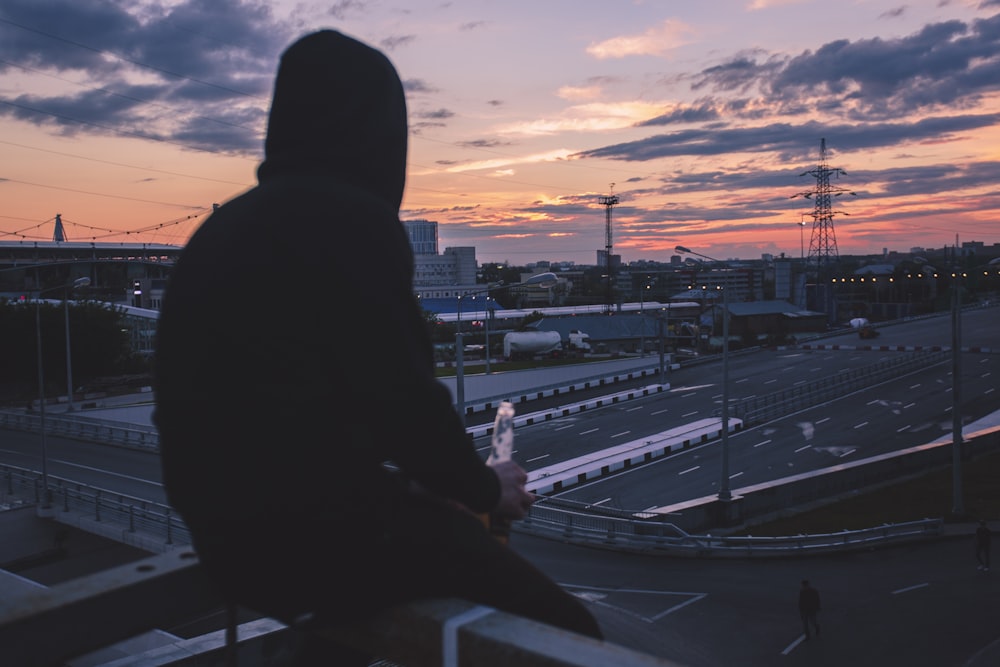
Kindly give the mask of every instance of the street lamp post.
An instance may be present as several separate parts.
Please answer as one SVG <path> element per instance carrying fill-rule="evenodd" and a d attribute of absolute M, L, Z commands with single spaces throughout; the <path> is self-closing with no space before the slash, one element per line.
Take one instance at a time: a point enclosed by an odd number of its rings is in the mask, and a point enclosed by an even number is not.
<path fill-rule="evenodd" d="M 66 348 L 67 378 L 67 397 L 68 403 L 67 412 L 73 411 L 73 382 L 72 375 L 71 344 L 69 320 L 68 293 L 71 289 L 76 289 L 90 284 L 90 278 L 86 277 L 82 277 L 75 280 L 73 284 L 66 287 L 67 291 L 66 298 L 64 298 L 64 313 Z"/>
<path fill-rule="evenodd" d="M 721 436 L 722 462 L 720 484 L 718 495 L 719 500 L 728 501 L 732 499 L 729 475 L 729 298 L 729 284 L 722 287 L 723 295 L 723 360 L 722 383 Z M 682 246 L 676 246 L 676 251 L 695 255 L 715 262 L 726 263 Z"/>
<path fill-rule="evenodd" d="M 456 407 L 463 426 L 465 425 L 466 410 L 464 384 L 464 346 L 462 341 L 461 324 L 462 301 L 467 296 L 474 296 L 480 294 L 488 294 L 493 291 L 501 289 L 508 289 L 521 286 L 535 286 L 543 288 L 553 287 L 558 281 L 558 277 L 553 272 L 546 272 L 532 276 L 523 282 L 507 284 L 499 284 L 479 290 L 459 295 L 458 300 L 456 343 Z M 487 322 L 489 317 L 487 297 Z M 487 358 L 489 353 L 487 336 Z"/>
<path fill-rule="evenodd" d="M 46 406 L 44 386 L 44 370 L 40 319 L 41 297 L 44 293 L 60 289 L 65 290 L 64 297 L 67 363 L 67 373 L 70 392 L 68 397 L 70 408 L 72 410 L 72 389 L 68 305 L 68 300 L 70 291 L 90 284 L 90 277 L 81 277 L 71 283 L 53 288 L 38 291 L 35 307 L 36 344 L 39 402 L 39 416 L 43 494 L 42 509 L 49 509 L 51 505 L 51 494 L 48 479 L 47 445 L 46 434 Z"/>

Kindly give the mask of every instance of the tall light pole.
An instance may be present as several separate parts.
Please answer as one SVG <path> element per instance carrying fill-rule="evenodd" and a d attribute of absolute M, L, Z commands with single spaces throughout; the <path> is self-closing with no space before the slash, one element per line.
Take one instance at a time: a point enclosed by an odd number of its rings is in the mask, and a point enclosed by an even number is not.
<path fill-rule="evenodd" d="M 804 229 L 805 223 L 804 221 L 805 213 L 801 213 L 799 227 L 800 225 L 800 261 L 804 266 Z"/>
<path fill-rule="evenodd" d="M 44 384 L 44 374 L 40 317 L 41 297 L 45 293 L 57 290 L 65 290 L 64 299 L 66 318 L 67 372 L 70 389 L 69 402 L 72 407 L 72 390 L 71 367 L 69 329 L 68 318 L 68 301 L 70 290 L 85 286 L 90 284 L 90 277 L 77 278 L 73 283 L 38 291 L 35 305 L 36 333 L 36 346 L 39 400 L 39 414 L 42 478 L 43 492 L 42 509 L 47 511 L 51 506 L 51 495 L 48 478 L 47 444 L 46 435 L 46 406 Z"/>
<path fill-rule="evenodd" d="M 962 485 L 962 446 L 964 441 L 961 414 L 961 303 L 960 278 L 965 276 L 957 267 L 952 275 L 951 333 L 952 337 L 952 375 L 953 379 L 952 396 L 952 467 L 953 499 L 952 512 L 954 516 L 961 518 L 964 514 L 964 505 Z"/>
<path fill-rule="evenodd" d="M 67 387 L 68 391 L 67 396 L 68 403 L 67 412 L 73 411 L 73 390 L 70 331 L 69 320 L 69 312 L 68 303 L 69 291 L 89 285 L 91 281 L 89 277 L 82 277 L 77 279 L 70 285 L 66 286 L 67 293 L 64 299 L 64 313 L 66 345 Z"/>
<path fill-rule="evenodd" d="M 732 499 L 729 475 L 729 298 L 729 285 L 723 285 L 722 289 L 723 293 L 723 358 L 722 384 L 721 436 L 722 462 L 720 484 L 718 495 L 719 500 L 728 501 Z M 715 262 L 726 263 L 682 246 L 675 246 L 677 252 L 695 255 Z"/>
<path fill-rule="evenodd" d="M 466 412 L 464 385 L 464 346 L 462 341 L 461 322 L 462 301 L 467 296 L 472 296 L 480 294 L 488 294 L 496 290 L 505 289 L 521 286 L 536 286 L 542 288 L 549 288 L 557 284 L 558 278 L 553 272 L 546 272 L 529 277 L 526 281 L 515 283 L 494 285 L 481 290 L 477 290 L 459 295 L 458 302 L 456 341 L 456 407 L 463 426 L 465 422 L 465 410 Z M 487 318 L 489 317 L 487 300 Z M 487 356 L 489 351 L 487 347 Z"/>

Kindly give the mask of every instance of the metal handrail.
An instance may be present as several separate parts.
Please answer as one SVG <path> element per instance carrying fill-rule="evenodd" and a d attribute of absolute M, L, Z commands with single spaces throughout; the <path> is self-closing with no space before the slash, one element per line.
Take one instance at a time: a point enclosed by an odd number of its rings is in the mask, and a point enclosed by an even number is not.
<path fill-rule="evenodd" d="M 870 528 L 829 533 L 805 534 L 775 537 L 692 535 L 671 523 L 649 520 L 640 512 L 574 503 L 545 497 L 531 507 L 526 518 L 513 524 L 513 531 L 574 544 L 657 555 L 709 557 L 786 556 L 848 551 L 908 539 L 935 537 L 944 532 L 943 518 L 931 518 L 901 523 L 888 523 Z M 181 519 L 169 506 L 73 482 L 49 475 L 50 487 L 53 492 L 53 515 L 59 520 L 71 521 L 85 529 L 103 525 L 102 535 L 139 545 L 153 552 L 164 552 L 179 546 L 191 546 L 191 534 Z M 40 476 L 37 472 L 4 465 L 0 470 L 0 507 L 40 503 L 42 495 Z M 86 524 L 76 522 L 80 518 L 89 519 Z"/>

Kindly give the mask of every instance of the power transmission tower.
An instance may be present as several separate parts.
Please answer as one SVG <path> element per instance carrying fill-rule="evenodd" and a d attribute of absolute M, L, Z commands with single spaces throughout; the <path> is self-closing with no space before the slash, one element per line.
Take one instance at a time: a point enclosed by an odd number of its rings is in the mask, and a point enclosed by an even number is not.
<path fill-rule="evenodd" d="M 599 198 L 600 204 L 605 206 L 606 210 L 605 252 L 606 284 L 606 298 L 605 311 L 608 315 L 612 314 L 614 301 L 613 296 L 612 275 L 612 254 L 613 250 L 612 235 L 612 210 L 614 206 L 619 203 L 619 197 L 613 194 L 614 183 L 611 183 L 611 194 Z"/>
<path fill-rule="evenodd" d="M 843 169 L 828 166 L 825 138 L 820 143 L 820 161 L 816 168 L 805 172 L 799 176 L 812 175 L 816 182 L 815 189 L 796 194 L 793 198 L 799 196 L 814 200 L 813 225 L 810 240 L 807 266 L 815 261 L 817 271 L 822 267 L 827 266 L 837 261 L 839 257 L 833 221 L 833 217 L 838 214 L 849 215 L 845 212 L 832 210 L 832 198 L 846 193 L 856 196 L 854 192 L 847 189 L 834 187 L 830 184 L 830 176 L 848 175 Z"/>

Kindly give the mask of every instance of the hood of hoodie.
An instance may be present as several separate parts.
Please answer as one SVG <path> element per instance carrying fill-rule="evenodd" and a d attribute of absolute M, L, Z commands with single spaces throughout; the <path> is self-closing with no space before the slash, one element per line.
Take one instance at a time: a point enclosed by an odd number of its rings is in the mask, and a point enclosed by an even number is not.
<path fill-rule="evenodd" d="M 407 146 L 407 117 L 404 90 L 395 68 L 383 53 L 337 31 L 323 29 L 300 38 L 283 52 L 276 77 L 265 145 L 265 159 L 258 169 L 258 179 L 261 184 L 284 175 L 307 172 L 320 177 L 324 172 L 337 181 L 366 189 L 385 201 L 398 211 L 404 190 Z"/>

